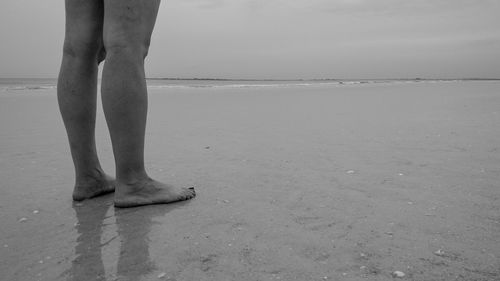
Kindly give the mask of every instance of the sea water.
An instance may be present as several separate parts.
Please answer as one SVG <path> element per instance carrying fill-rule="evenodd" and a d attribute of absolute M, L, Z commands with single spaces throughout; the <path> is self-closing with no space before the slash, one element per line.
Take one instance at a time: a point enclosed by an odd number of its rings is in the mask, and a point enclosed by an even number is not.
<path fill-rule="evenodd" d="M 156 79 L 147 79 L 147 86 L 151 89 L 174 88 L 255 88 L 278 87 L 309 87 L 331 85 L 351 85 L 364 84 L 387 83 L 406 83 L 437 82 L 450 82 L 463 81 L 465 80 L 447 79 L 377 79 L 373 80 L 365 79 L 315 79 L 293 80 L 249 80 L 227 79 L 175 79 L 169 78 L 165 79 L 160 78 Z M 57 86 L 57 78 L 0 78 L 0 92 L 9 92 L 37 90 L 54 90 Z"/>

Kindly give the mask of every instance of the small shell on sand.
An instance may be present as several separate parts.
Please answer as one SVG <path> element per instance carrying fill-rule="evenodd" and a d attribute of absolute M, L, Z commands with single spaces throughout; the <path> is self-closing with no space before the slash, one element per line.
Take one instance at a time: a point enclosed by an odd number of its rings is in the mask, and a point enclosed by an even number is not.
<path fill-rule="evenodd" d="M 433 253 L 436 255 L 439 256 L 444 256 L 445 254 L 443 250 L 442 249 L 439 249 Z"/>
<path fill-rule="evenodd" d="M 27 220 L 27 218 L 23 217 L 24 218 L 20 218 L 19 221 L 20 222 L 26 222 Z"/>
<path fill-rule="evenodd" d="M 401 271 L 394 271 L 392 274 L 393 277 L 396 278 L 403 278 L 405 275 L 405 273 Z"/>
<path fill-rule="evenodd" d="M 158 278 L 162 278 L 166 276 L 166 274 L 167 273 L 163 272 L 159 274 L 158 277 Z"/>
<path fill-rule="evenodd" d="M 345 172 L 348 174 L 353 174 L 356 172 L 353 170 L 349 170 Z"/>

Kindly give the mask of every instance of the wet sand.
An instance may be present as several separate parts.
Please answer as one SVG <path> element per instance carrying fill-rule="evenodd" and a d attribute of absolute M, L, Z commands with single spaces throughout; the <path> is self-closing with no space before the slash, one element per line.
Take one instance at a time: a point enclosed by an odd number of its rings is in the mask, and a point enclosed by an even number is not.
<path fill-rule="evenodd" d="M 71 199 L 74 173 L 53 90 L 18 91 L 0 93 L 0 258 L 1 280 L 373 280 L 389 280 L 394 271 L 405 272 L 404 280 L 500 280 L 500 82 L 467 82 L 353 85 L 295 87 L 168 89 L 151 89 L 146 153 L 147 165 L 152 176 L 163 181 L 196 187 L 198 196 L 190 202 L 128 209 L 114 209 L 111 195 L 74 205 Z M 97 140 L 103 166 L 110 174 L 114 173 L 111 147 L 101 110 L 98 110 Z"/>

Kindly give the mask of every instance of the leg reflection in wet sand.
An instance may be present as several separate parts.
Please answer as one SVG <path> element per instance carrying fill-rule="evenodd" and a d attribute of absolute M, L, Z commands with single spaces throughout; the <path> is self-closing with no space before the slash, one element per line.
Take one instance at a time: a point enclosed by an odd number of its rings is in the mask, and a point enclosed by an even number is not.
<path fill-rule="evenodd" d="M 84 205 L 74 202 L 73 207 L 76 213 L 77 221 L 75 228 L 78 234 L 76 241 L 75 252 L 75 257 L 72 263 L 69 275 L 69 280 L 79 281 L 88 280 L 106 280 L 105 268 L 102 259 L 102 246 L 101 239 L 103 230 L 103 226 L 106 214 L 112 204 L 112 199 L 105 201 L 104 197 L 89 202 Z"/>
<path fill-rule="evenodd" d="M 181 203 L 166 205 L 156 205 L 139 208 L 125 209 L 114 209 L 116 221 L 117 240 L 121 243 L 117 259 L 113 259 L 113 264 L 103 264 L 102 251 L 114 238 L 109 241 L 102 241 L 104 226 L 113 229 L 110 225 L 105 224 L 106 214 L 114 203 L 111 195 L 91 201 L 86 201 L 84 205 L 75 204 L 74 207 L 78 221 L 75 227 L 78 233 L 77 244 L 75 248 L 75 258 L 72 262 L 68 280 L 80 281 L 95 280 L 109 280 L 131 281 L 140 280 L 145 276 L 154 272 L 157 268 L 155 262 L 150 258 L 149 247 L 150 242 L 148 237 L 154 223 L 152 218 L 163 216 L 173 209 L 185 205 Z M 109 272 L 116 266 L 117 272 Z"/>
<path fill-rule="evenodd" d="M 163 215 L 169 210 L 164 207 L 153 206 L 149 207 L 121 210 L 116 208 L 116 221 L 118 228 L 118 232 L 121 242 L 120 250 L 117 268 L 117 274 L 120 280 L 140 280 L 140 277 L 153 272 L 156 268 L 155 263 L 150 259 L 148 234 L 151 230 L 153 222 L 152 217 Z"/>

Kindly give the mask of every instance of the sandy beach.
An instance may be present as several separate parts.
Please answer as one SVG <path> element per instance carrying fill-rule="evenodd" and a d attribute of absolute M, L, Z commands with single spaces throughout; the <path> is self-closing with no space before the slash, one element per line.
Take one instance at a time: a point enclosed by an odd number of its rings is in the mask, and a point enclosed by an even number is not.
<path fill-rule="evenodd" d="M 500 81 L 457 81 L 438 82 L 256 87 L 150 88 L 146 156 L 148 170 L 153 177 L 166 182 L 196 187 L 197 197 L 189 202 L 127 209 L 114 209 L 112 195 L 75 204 L 71 199 L 74 173 L 64 128 L 59 113 L 54 89 L 21 90 L 0 92 L 0 280 L 168 280 L 172 281 L 211 280 L 347 280 L 500 280 Z M 97 142 L 103 168 L 110 174 L 114 174 L 114 164 L 109 136 L 100 107 L 98 111 Z M 392 276 L 396 270 L 405 274 L 401 278 Z"/>

